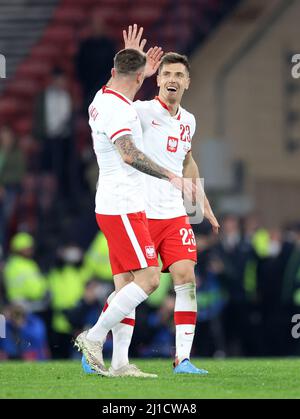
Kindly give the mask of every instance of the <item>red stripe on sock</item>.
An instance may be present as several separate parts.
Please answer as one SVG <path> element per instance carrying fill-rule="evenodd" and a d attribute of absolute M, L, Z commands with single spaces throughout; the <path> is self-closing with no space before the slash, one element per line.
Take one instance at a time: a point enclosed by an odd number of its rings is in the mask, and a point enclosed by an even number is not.
<path fill-rule="evenodd" d="M 124 318 L 120 323 L 126 324 L 134 327 L 135 325 L 135 319 L 128 318 Z M 102 311 L 105 312 L 107 309 L 109 305 L 107 302 L 106 302 L 104 306 Z"/>
<path fill-rule="evenodd" d="M 129 325 L 134 327 L 135 325 L 135 319 L 128 318 L 124 318 L 121 322 L 121 323 Z"/>
<path fill-rule="evenodd" d="M 186 324 L 191 324 L 195 325 L 196 323 L 197 312 L 179 311 L 175 312 L 174 313 L 174 319 L 175 325 Z"/>

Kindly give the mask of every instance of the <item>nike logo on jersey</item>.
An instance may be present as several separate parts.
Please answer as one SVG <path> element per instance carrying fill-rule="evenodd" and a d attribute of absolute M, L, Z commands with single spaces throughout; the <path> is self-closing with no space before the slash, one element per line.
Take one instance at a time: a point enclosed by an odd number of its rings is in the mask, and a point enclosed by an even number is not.
<path fill-rule="evenodd" d="M 153 120 L 152 123 L 152 125 L 157 126 L 161 126 L 161 124 L 157 123 Z"/>
<path fill-rule="evenodd" d="M 196 249 L 192 249 L 188 248 L 188 252 L 196 252 Z"/>
<path fill-rule="evenodd" d="M 185 332 L 185 335 L 190 335 L 194 334 L 194 332 L 188 333 L 189 332 Z"/>

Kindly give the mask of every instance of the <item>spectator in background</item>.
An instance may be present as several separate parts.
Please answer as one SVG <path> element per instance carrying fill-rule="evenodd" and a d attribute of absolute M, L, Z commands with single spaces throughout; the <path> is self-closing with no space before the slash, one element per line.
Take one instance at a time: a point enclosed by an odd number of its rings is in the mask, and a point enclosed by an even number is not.
<path fill-rule="evenodd" d="M 50 271 L 48 275 L 48 280 L 49 286 L 52 316 L 51 323 L 51 334 L 50 339 L 51 351 L 54 358 L 70 358 L 72 350 L 72 344 L 73 328 L 66 313 L 77 306 L 84 293 L 85 285 L 89 278 L 89 272 L 81 265 L 83 253 L 81 248 L 71 243 L 67 244 L 58 248 L 57 253 L 57 260 L 55 266 Z"/>
<path fill-rule="evenodd" d="M 109 294 L 114 290 L 113 277 L 110 263 L 109 254 L 109 250 L 106 238 L 102 232 L 98 231 L 92 242 L 85 253 L 83 260 L 84 267 L 88 271 L 90 276 L 102 282 L 103 286 L 106 290 L 107 294 Z"/>
<path fill-rule="evenodd" d="M 78 302 L 74 308 L 65 311 L 67 317 L 74 330 L 74 334 L 76 335 L 82 331 L 87 329 L 93 325 L 97 320 L 107 298 L 107 294 L 103 288 L 101 283 L 95 279 L 91 279 L 86 283 L 83 296 Z"/>
<path fill-rule="evenodd" d="M 6 339 L 0 339 L 0 359 L 18 359 L 31 361 L 36 360 L 44 360 L 49 358 L 48 343 L 47 344 L 46 329 L 44 323 L 38 316 L 27 312 L 23 305 L 14 303 L 5 307 L 3 311 L 6 319 Z"/>
<path fill-rule="evenodd" d="M 27 233 L 21 231 L 13 237 L 10 243 L 10 248 L 11 252 L 4 267 L 3 276 L 7 300 L 11 303 L 17 302 L 21 302 L 28 312 L 36 312 L 42 315 L 45 310 L 47 303 L 46 299 L 47 287 L 46 280 L 37 264 L 33 259 L 34 247 L 34 238 Z"/>
<path fill-rule="evenodd" d="M 86 283 L 83 296 L 78 302 L 75 307 L 65 311 L 65 314 L 72 327 L 73 336 L 75 337 L 84 330 L 89 329 L 97 321 L 107 299 L 108 295 L 102 283 L 95 279 L 91 279 Z M 112 337 L 110 334 L 104 346 L 104 355 L 111 358 L 112 348 Z M 80 357 L 79 353 L 74 356 Z"/>
<path fill-rule="evenodd" d="M 241 231 L 239 218 L 234 215 L 226 215 L 221 222 L 222 228 L 219 242 L 215 247 L 215 257 L 220 261 L 219 277 L 228 297 L 228 302 L 225 308 L 224 315 L 224 329 L 226 340 L 226 353 L 230 356 L 240 356 L 244 353 L 245 343 L 248 338 L 247 310 L 244 283 L 244 275 L 246 263 L 252 250 L 251 245 L 243 241 Z"/>
<path fill-rule="evenodd" d="M 102 17 L 101 9 L 97 10 L 94 10 L 91 15 L 90 25 L 91 35 L 81 43 L 76 60 L 76 65 L 78 78 L 82 86 L 84 98 L 84 103 L 83 110 L 86 114 L 89 105 L 92 101 L 95 94 L 101 87 L 107 83 L 111 76 L 111 70 L 113 63 L 113 59 L 117 51 L 114 41 L 107 36 L 105 26 Z"/>
<path fill-rule="evenodd" d="M 30 135 L 24 135 L 20 137 L 19 144 L 20 149 L 22 152 L 24 156 L 26 164 L 26 170 L 31 173 L 38 173 L 40 168 L 40 143 Z"/>
<path fill-rule="evenodd" d="M 300 356 L 300 348 L 299 339 L 294 339 L 291 337 L 292 317 L 296 314 L 300 314 L 300 223 L 296 223 L 289 235 L 292 237 L 292 241 L 288 243 L 285 243 L 286 253 L 286 261 L 283 278 L 281 298 L 281 302 L 284 312 L 283 316 L 284 320 L 285 341 L 287 342 L 287 347 L 286 352 L 290 355 Z"/>
<path fill-rule="evenodd" d="M 48 270 L 52 267 L 55 261 L 58 239 L 61 235 L 62 226 L 65 221 L 60 201 L 57 198 L 57 181 L 54 175 L 45 173 L 39 177 L 37 210 L 38 209 L 37 215 L 38 219 L 36 239 L 39 244 L 37 254 L 39 262 L 43 269 Z"/>
<path fill-rule="evenodd" d="M 38 189 L 39 177 L 34 174 L 30 173 L 26 173 L 22 179 L 21 190 L 16 203 L 14 211 L 12 215 L 12 233 L 19 231 L 26 231 L 34 236 L 36 235 L 38 219 L 37 220 L 38 206 Z"/>
<path fill-rule="evenodd" d="M 156 310 L 150 310 L 145 320 L 142 330 L 138 330 L 139 326 L 138 322 L 140 317 L 141 311 L 145 309 L 147 305 L 145 302 L 136 313 L 137 326 L 134 334 L 140 333 L 140 336 L 135 338 L 131 346 L 137 356 L 148 357 L 174 357 L 175 353 L 174 340 L 175 336 L 174 317 L 175 296 L 171 294 L 166 296 L 164 303 Z"/>
<path fill-rule="evenodd" d="M 222 271 L 224 267 L 221 260 L 214 255 L 214 248 L 217 238 L 212 233 L 209 225 L 209 230 L 197 232 L 195 236 L 197 245 L 198 255 L 198 262 L 195 268 L 197 291 L 197 300 L 198 310 L 196 332 L 195 337 L 194 356 L 207 356 L 222 357 L 226 356 L 225 338 L 222 326 L 222 316 L 227 300 L 225 293 L 222 287 L 219 275 Z"/>
<path fill-rule="evenodd" d="M 68 89 L 68 85 L 66 76 L 61 69 L 56 68 L 53 71 L 51 84 L 38 96 L 35 107 L 34 120 L 34 135 L 41 143 L 41 152 L 42 170 L 54 174 L 58 181 L 60 196 L 61 199 L 70 199 L 70 191 L 75 180 L 73 176 L 74 150 L 75 150 L 73 139 L 73 107 L 71 94 Z"/>
<path fill-rule="evenodd" d="M 20 191 L 22 178 L 25 172 L 25 159 L 18 145 L 18 141 L 13 132 L 9 127 L 2 127 L 0 130 L 0 251 L 6 244 L 11 215 L 15 205 L 18 194 Z"/>

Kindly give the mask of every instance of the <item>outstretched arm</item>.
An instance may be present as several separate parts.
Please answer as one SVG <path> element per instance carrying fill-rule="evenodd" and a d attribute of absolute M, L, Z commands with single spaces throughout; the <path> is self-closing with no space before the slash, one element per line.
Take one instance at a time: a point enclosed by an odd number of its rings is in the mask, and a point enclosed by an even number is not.
<path fill-rule="evenodd" d="M 122 158 L 125 163 L 144 173 L 157 178 L 169 181 L 176 188 L 183 192 L 191 202 L 194 192 L 195 186 L 189 182 L 183 182 L 183 178 L 179 177 L 161 166 L 157 164 L 136 147 L 130 135 L 126 135 L 117 139 L 114 143 L 118 150 Z"/>
<path fill-rule="evenodd" d="M 186 178 L 192 179 L 195 184 L 196 180 L 200 178 L 199 170 L 197 165 L 195 161 L 192 156 L 191 150 L 186 156 L 183 165 L 183 177 Z M 212 226 L 213 231 L 217 234 L 220 226 L 211 208 L 210 204 L 202 187 L 202 185 L 200 182 L 200 189 L 201 187 L 200 193 L 204 195 L 204 217 L 208 219 Z"/>
<path fill-rule="evenodd" d="M 137 148 L 132 139 L 131 135 L 126 135 L 117 139 L 114 143 L 118 150 L 124 162 L 138 170 L 144 173 L 158 178 L 167 180 L 171 181 L 176 175 L 162 167 L 157 164 L 149 158 L 141 151 Z"/>

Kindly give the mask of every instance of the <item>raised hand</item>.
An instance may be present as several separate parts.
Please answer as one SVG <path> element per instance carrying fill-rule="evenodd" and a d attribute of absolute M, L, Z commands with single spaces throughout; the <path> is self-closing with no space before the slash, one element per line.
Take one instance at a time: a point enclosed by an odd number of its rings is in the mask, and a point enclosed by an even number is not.
<path fill-rule="evenodd" d="M 151 48 L 147 51 L 146 58 L 147 56 L 147 61 L 145 69 L 145 77 L 150 77 L 155 74 L 159 67 L 161 62 L 161 59 L 164 53 L 161 47 L 160 47 L 154 46 L 156 47 Z"/>
<path fill-rule="evenodd" d="M 125 49 L 135 49 L 141 52 L 143 52 L 145 45 L 147 41 L 146 39 L 142 39 L 143 31 L 143 27 L 138 28 L 136 24 L 129 26 L 127 31 L 123 29 L 123 33 L 124 45 Z M 162 48 L 156 46 L 151 48 L 146 52 L 147 61 L 145 69 L 145 77 L 150 77 L 155 74 L 159 67 L 163 53 Z"/>
<path fill-rule="evenodd" d="M 123 31 L 123 36 L 125 48 L 123 49 L 134 49 L 143 52 L 145 45 L 147 41 L 148 40 L 144 39 L 141 40 L 143 32 L 143 27 L 139 28 L 139 31 L 136 23 L 132 27 L 131 24 L 128 28 L 128 31 L 124 30 Z"/>

